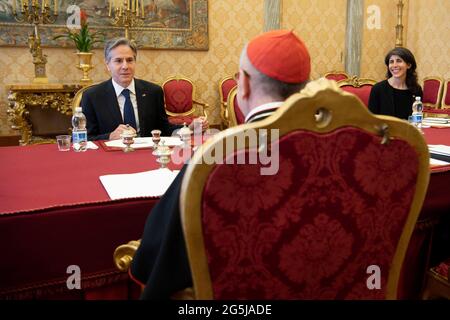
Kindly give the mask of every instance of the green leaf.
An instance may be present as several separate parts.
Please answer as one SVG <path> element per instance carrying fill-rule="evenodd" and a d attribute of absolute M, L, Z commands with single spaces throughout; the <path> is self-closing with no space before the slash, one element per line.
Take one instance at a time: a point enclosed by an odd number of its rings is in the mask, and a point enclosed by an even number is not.
<path fill-rule="evenodd" d="M 92 47 L 95 43 L 100 43 L 104 42 L 104 36 L 101 32 L 96 32 L 90 33 L 87 23 L 80 28 L 76 33 L 69 29 L 67 34 L 63 35 L 58 35 L 52 38 L 56 40 L 60 38 L 64 38 L 69 39 L 73 41 L 78 51 L 83 52 L 87 52 L 91 51 Z"/>

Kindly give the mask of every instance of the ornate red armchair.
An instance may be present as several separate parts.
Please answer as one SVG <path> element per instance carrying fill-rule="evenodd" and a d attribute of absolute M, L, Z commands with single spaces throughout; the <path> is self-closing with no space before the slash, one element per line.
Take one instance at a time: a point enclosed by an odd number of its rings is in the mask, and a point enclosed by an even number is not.
<path fill-rule="evenodd" d="M 423 84 L 423 96 L 422 101 L 425 109 L 439 109 L 442 95 L 443 87 L 443 80 L 438 77 L 425 77 Z"/>
<path fill-rule="evenodd" d="M 351 93 L 357 96 L 363 102 L 366 107 L 368 107 L 368 104 L 371 90 L 376 81 L 371 79 L 362 78 L 354 77 L 345 80 L 341 80 L 337 82 L 339 87 L 343 90 Z"/>
<path fill-rule="evenodd" d="M 202 116 L 206 116 L 205 108 L 208 108 L 208 104 L 194 100 L 195 90 L 193 83 L 190 79 L 180 76 L 174 76 L 176 77 L 171 77 L 164 81 L 162 85 L 164 92 L 165 107 L 169 120 L 173 124 L 181 124 L 185 123 L 190 124 L 195 117 Z M 199 106 L 199 110 L 193 106 L 195 105 Z"/>
<path fill-rule="evenodd" d="M 333 71 L 325 73 L 323 77 L 324 77 L 327 79 L 336 81 L 345 80 L 349 78 L 348 74 L 346 72 L 342 71 Z"/>
<path fill-rule="evenodd" d="M 429 154 L 422 134 L 405 122 L 392 117 L 371 115 L 357 98 L 339 90 L 335 82 L 321 79 L 308 84 L 302 92 L 291 96 L 273 116 L 260 121 L 228 129 L 218 134 L 195 153 L 186 170 L 180 196 L 182 225 L 184 232 L 193 280 L 193 296 L 199 299 L 396 299 L 400 271 L 408 243 L 425 196 L 429 177 Z M 214 153 L 216 161 L 204 161 Z M 263 175 L 264 169 L 271 169 L 272 175 Z M 265 157 L 270 150 L 270 161 Z M 259 157 L 260 161 L 250 161 Z"/>
<path fill-rule="evenodd" d="M 229 76 L 222 79 L 219 83 L 219 90 L 221 105 L 220 113 L 221 117 L 221 126 L 222 128 L 227 127 L 229 126 L 228 122 L 227 101 L 229 93 L 233 87 L 235 87 L 237 84 L 236 80 L 231 76 Z"/>
<path fill-rule="evenodd" d="M 236 126 L 245 122 L 245 117 L 238 106 L 237 97 L 237 85 L 230 90 L 227 100 L 227 110 L 226 115 L 227 113 L 228 127 L 232 127 Z"/>

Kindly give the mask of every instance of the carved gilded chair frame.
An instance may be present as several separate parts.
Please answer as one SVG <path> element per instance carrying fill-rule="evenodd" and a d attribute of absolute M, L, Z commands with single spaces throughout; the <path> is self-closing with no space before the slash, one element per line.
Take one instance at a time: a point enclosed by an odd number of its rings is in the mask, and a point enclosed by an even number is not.
<path fill-rule="evenodd" d="M 219 85 L 220 105 L 221 106 L 220 113 L 221 119 L 223 124 L 227 127 L 229 127 L 229 118 L 227 105 L 229 100 L 228 99 L 229 93 L 232 91 L 228 92 L 227 98 L 227 102 L 224 102 L 225 98 L 223 94 L 223 87 L 224 83 L 230 80 L 234 80 L 234 76 L 227 76 L 219 81 Z"/>
<path fill-rule="evenodd" d="M 235 109 L 235 98 L 237 94 L 237 86 L 236 84 L 230 91 L 228 95 L 226 107 L 226 111 L 228 127 L 234 127 L 238 125 L 237 120 Z"/>
<path fill-rule="evenodd" d="M 80 106 L 80 105 L 82 98 L 83 93 L 88 89 L 96 85 L 97 84 L 92 84 L 85 86 L 76 92 L 76 93 L 73 99 L 72 98 L 71 108 L 73 112 L 76 107 Z"/>
<path fill-rule="evenodd" d="M 450 80 L 450 79 L 447 79 L 444 83 L 444 87 L 443 94 L 441 100 L 441 109 L 449 109 L 450 107 L 450 105 L 447 105 L 445 102 L 445 96 L 446 98 L 447 94 L 450 94 L 450 92 L 448 92 L 448 87 Z"/>
<path fill-rule="evenodd" d="M 372 85 L 376 84 L 376 81 L 372 79 L 366 78 L 360 78 L 356 76 L 353 76 L 353 77 L 346 79 L 338 81 L 337 83 L 339 87 L 346 86 L 351 86 L 357 88 L 361 87 L 365 85 Z"/>
<path fill-rule="evenodd" d="M 203 237 L 201 217 L 203 191 L 210 172 L 214 169 L 214 165 L 203 162 L 204 155 L 213 154 L 214 150 L 226 150 L 227 154 L 223 154 L 224 159 L 230 153 L 246 148 L 257 148 L 256 144 L 245 139 L 235 139 L 247 130 L 252 129 L 263 129 L 280 128 L 280 137 L 294 130 L 302 129 L 318 133 L 328 133 L 345 126 L 352 126 L 383 137 L 384 143 L 390 139 L 399 137 L 411 145 L 419 153 L 419 168 L 416 188 L 409 215 L 396 250 L 387 280 L 386 299 L 396 299 L 397 287 L 403 260 L 425 196 L 429 179 L 429 154 L 427 146 L 421 133 L 404 121 L 388 116 L 376 116 L 371 114 L 355 96 L 338 88 L 336 82 L 322 78 L 308 84 L 304 90 L 292 96 L 285 102 L 284 107 L 278 109 L 272 116 L 260 121 L 231 128 L 219 133 L 199 147 L 190 161 L 182 183 L 180 199 L 181 218 L 193 280 L 193 293 L 195 299 L 214 299 L 213 292 Z M 232 138 L 238 141 L 232 149 L 227 146 L 225 141 Z M 328 112 L 321 117 L 316 116 L 321 108 L 326 108 Z"/>

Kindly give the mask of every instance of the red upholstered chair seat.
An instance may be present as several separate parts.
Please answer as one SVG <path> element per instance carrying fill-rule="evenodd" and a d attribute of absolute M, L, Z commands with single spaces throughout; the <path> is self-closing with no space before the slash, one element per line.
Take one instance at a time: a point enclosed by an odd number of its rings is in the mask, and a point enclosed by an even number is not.
<path fill-rule="evenodd" d="M 415 151 L 404 141 L 392 141 L 388 147 L 380 143 L 380 138 L 353 128 L 342 128 L 332 133 L 323 135 L 300 130 L 284 136 L 279 143 L 280 163 L 278 174 L 274 176 L 260 174 L 260 165 L 217 165 L 210 174 L 203 193 L 202 215 L 203 233 L 215 299 L 378 299 L 384 297 L 384 290 L 369 290 L 366 285 L 368 265 L 377 264 L 381 269 L 381 287 L 385 289 L 389 266 L 396 250 L 392 240 L 400 237 L 414 192 L 418 165 Z M 390 178 L 395 175 L 395 182 Z"/>
<path fill-rule="evenodd" d="M 423 298 L 426 299 L 441 298 L 445 298 L 450 300 L 450 257 L 448 259 L 442 262 L 437 266 L 432 268 L 428 271 L 427 276 L 426 282 L 423 293 Z"/>
<path fill-rule="evenodd" d="M 186 125 L 188 125 L 197 117 L 193 116 L 173 116 L 168 118 L 169 122 L 172 124 L 178 125 L 186 123 Z"/>
<path fill-rule="evenodd" d="M 342 86 L 341 89 L 347 92 L 349 92 L 355 95 L 359 98 L 360 98 L 364 105 L 368 107 L 368 104 L 371 91 L 373 85 L 364 85 L 360 87 L 346 86 Z"/>
<path fill-rule="evenodd" d="M 341 89 L 345 91 L 353 94 L 357 96 L 363 102 L 366 107 L 368 107 L 369 98 L 372 87 L 377 81 L 371 79 L 359 78 L 355 76 L 349 79 L 338 81 L 338 85 Z"/>
<path fill-rule="evenodd" d="M 449 274 L 450 276 L 450 258 L 445 261 L 440 263 L 437 267 L 432 268 L 432 272 L 433 271 L 437 274 L 438 274 L 442 277 L 448 281 L 450 281 L 449 278 L 450 280 Z"/>
<path fill-rule="evenodd" d="M 424 77 L 423 91 L 423 95 L 422 100 L 424 107 L 429 107 L 437 110 L 440 106 L 440 102 L 442 94 L 443 84 L 443 80 L 438 77 Z"/>

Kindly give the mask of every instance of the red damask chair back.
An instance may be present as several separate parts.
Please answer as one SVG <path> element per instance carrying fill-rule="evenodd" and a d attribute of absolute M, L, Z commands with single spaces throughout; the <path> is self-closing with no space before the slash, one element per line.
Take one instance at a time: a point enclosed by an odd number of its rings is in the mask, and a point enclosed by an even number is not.
<path fill-rule="evenodd" d="M 346 72 L 342 71 L 333 71 L 325 73 L 323 77 L 324 77 L 327 79 L 336 81 L 345 80 L 349 78 L 348 74 Z"/>
<path fill-rule="evenodd" d="M 219 92 L 221 104 L 221 113 L 220 113 L 223 126 L 227 127 L 229 126 L 228 122 L 227 101 L 229 93 L 233 87 L 235 87 L 237 84 L 236 80 L 231 76 L 230 76 L 223 78 L 219 83 Z"/>
<path fill-rule="evenodd" d="M 164 93 L 165 109 L 171 123 L 176 124 L 181 124 L 185 122 L 188 124 L 196 117 L 202 115 L 207 116 L 204 109 L 209 107 L 207 104 L 195 100 L 195 88 L 193 82 L 188 78 L 181 76 L 174 76 L 176 77 L 171 77 L 165 80 L 162 86 Z M 199 106 L 200 110 L 195 107 L 195 105 Z"/>
<path fill-rule="evenodd" d="M 339 87 L 343 90 L 347 92 L 351 93 L 357 96 L 363 102 L 366 107 L 368 107 L 369 99 L 371 90 L 376 81 L 371 79 L 362 78 L 354 77 L 345 80 L 341 80 L 337 82 Z"/>
<path fill-rule="evenodd" d="M 421 134 L 405 122 L 392 117 L 372 115 L 355 97 L 340 90 L 334 81 L 320 79 L 310 83 L 301 93 L 293 95 L 271 116 L 263 120 L 229 129 L 216 135 L 196 152 L 187 167 L 181 190 L 181 216 L 193 280 L 194 298 L 202 299 L 396 299 L 398 277 L 404 255 L 425 195 L 429 177 L 428 164 L 429 156 L 426 144 Z M 210 161 L 213 153 L 216 161 Z"/>
<path fill-rule="evenodd" d="M 230 90 L 227 100 L 227 111 L 228 123 L 228 127 L 232 127 L 236 126 L 245 122 L 245 117 L 238 105 L 237 96 L 237 85 Z"/>
<path fill-rule="evenodd" d="M 438 77 L 425 77 L 423 84 L 423 96 L 422 101 L 425 108 L 439 109 L 440 105 L 443 88 L 443 80 Z"/>

